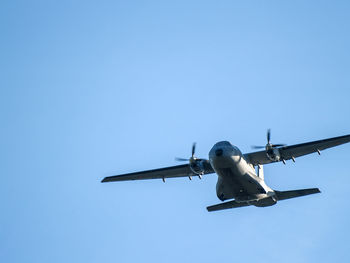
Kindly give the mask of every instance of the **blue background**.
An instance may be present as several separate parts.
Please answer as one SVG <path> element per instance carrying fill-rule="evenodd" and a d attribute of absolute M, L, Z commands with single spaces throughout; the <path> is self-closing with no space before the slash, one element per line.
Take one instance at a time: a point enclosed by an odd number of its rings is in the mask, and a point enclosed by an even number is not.
<path fill-rule="evenodd" d="M 76 1 L 2 1 L 0 5 L 0 121 L 0 175 L 0 257 L 2 262 L 313 262 L 348 262 L 350 235 L 349 227 L 350 215 L 348 204 L 350 144 L 325 151 L 320 157 L 316 154 L 298 158 L 296 163 L 265 165 L 265 180 L 273 189 L 284 190 L 319 187 L 321 194 L 284 201 L 266 209 L 252 207 L 208 213 L 204 207 L 220 202 L 215 194 L 216 174 L 190 180 L 186 178 L 159 180 L 100 184 L 104 176 L 175 165 L 174 156 L 189 157 L 192 142 L 197 142 L 197 157 L 206 158 L 213 144 L 221 140 L 228 140 L 245 152 L 251 151 L 251 144 L 266 144 L 266 128 L 272 128 L 272 142 L 292 144 L 349 134 L 350 6 L 349 1 Z"/>

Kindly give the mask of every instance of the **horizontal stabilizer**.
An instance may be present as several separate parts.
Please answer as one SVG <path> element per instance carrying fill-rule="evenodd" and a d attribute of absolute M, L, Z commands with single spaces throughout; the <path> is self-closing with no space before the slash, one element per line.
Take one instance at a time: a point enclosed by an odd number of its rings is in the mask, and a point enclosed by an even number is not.
<path fill-rule="evenodd" d="M 287 191 L 275 191 L 278 201 L 302 196 L 313 194 L 320 193 L 320 190 L 317 188 L 312 188 L 308 189 L 295 190 Z"/>
<path fill-rule="evenodd" d="M 221 210 L 233 208 L 243 207 L 245 206 L 249 206 L 249 204 L 247 203 L 242 202 L 238 202 L 233 200 L 234 201 L 230 201 L 215 205 L 209 206 L 208 205 L 207 209 L 209 212 Z"/>

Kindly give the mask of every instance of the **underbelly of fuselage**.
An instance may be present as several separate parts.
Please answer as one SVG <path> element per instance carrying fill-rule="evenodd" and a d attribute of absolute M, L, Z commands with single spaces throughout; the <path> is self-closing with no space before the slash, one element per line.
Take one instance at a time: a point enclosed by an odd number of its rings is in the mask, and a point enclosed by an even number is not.
<path fill-rule="evenodd" d="M 215 170 L 218 175 L 217 189 L 217 195 L 221 200 L 225 200 L 234 198 L 238 201 L 247 201 L 252 199 L 256 199 L 266 194 L 266 190 L 264 188 L 259 182 L 258 178 L 248 172 L 244 173 L 240 173 L 236 171 L 232 168 L 221 168 Z"/>
<path fill-rule="evenodd" d="M 231 148 L 227 147 L 222 151 L 223 147 L 219 145 L 215 149 L 215 145 L 209 155 L 211 164 L 218 176 L 218 180 L 216 188 L 217 195 L 220 200 L 234 199 L 239 202 L 249 202 L 252 204 L 259 206 L 265 206 L 274 204 L 276 202 L 270 197 L 273 193 L 273 190 L 266 186 L 265 182 L 256 175 L 254 167 L 247 163 L 240 152 L 236 147 L 231 146 Z M 256 203 L 259 201 L 265 199 L 264 202 Z M 219 153 L 219 156 L 216 154 Z"/>

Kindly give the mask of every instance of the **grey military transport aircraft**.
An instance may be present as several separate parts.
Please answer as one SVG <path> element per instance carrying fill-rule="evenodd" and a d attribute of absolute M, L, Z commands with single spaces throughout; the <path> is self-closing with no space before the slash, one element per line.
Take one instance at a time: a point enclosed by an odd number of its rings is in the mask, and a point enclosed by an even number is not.
<path fill-rule="evenodd" d="M 106 177 L 101 181 L 104 182 L 151 179 L 161 179 L 165 182 L 165 178 L 184 177 L 192 178 L 192 176 L 197 176 L 201 179 L 203 175 L 215 173 L 219 176 L 216 186 L 216 191 L 218 198 L 222 201 L 233 199 L 233 200 L 214 205 L 207 207 L 207 211 L 214 211 L 253 205 L 257 207 L 264 207 L 274 205 L 278 201 L 313 194 L 321 192 L 318 188 L 314 188 L 286 191 L 280 191 L 274 190 L 267 186 L 264 180 L 263 165 L 276 162 L 282 162 L 285 164 L 287 160 L 291 160 L 295 163 L 295 158 L 315 152 L 319 154 L 322 150 L 350 142 L 350 135 L 341 136 L 322 140 L 287 146 L 283 144 L 272 144 L 270 140 L 271 136 L 270 129 L 267 132 L 267 144 L 264 146 L 254 146 L 255 149 L 264 148 L 264 150 L 243 154 L 238 148 L 227 141 L 222 141 L 215 144 L 209 152 L 209 160 L 195 157 L 195 150 L 196 144 L 194 143 L 192 147 L 192 154 L 189 159 L 175 158 L 179 161 L 188 161 L 188 164 L 138 172 Z"/>

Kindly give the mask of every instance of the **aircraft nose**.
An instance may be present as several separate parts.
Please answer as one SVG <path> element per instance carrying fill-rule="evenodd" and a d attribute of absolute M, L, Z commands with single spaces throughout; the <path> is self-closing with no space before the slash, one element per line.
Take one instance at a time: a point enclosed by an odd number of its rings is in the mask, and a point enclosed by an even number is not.
<path fill-rule="evenodd" d="M 228 142 L 227 141 L 223 141 L 215 144 L 212 148 L 209 153 L 209 159 L 221 159 L 225 157 L 229 157 L 230 158 L 233 156 L 240 155 L 240 154 L 239 150 Z"/>

